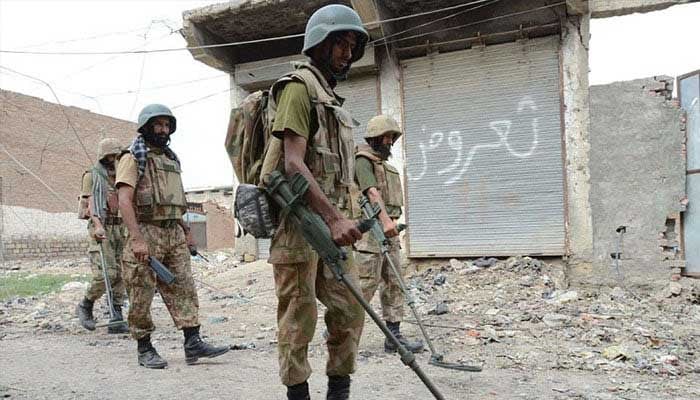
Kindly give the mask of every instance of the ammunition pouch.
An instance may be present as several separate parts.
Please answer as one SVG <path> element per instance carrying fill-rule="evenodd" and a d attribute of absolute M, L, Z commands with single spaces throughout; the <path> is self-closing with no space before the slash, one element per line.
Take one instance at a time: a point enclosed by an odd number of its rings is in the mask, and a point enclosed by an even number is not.
<path fill-rule="evenodd" d="M 270 203 L 264 190 L 255 185 L 247 184 L 240 184 L 236 191 L 234 206 L 234 215 L 244 231 L 259 239 L 264 238 L 272 238 L 279 223 L 277 216 L 276 210 Z"/>

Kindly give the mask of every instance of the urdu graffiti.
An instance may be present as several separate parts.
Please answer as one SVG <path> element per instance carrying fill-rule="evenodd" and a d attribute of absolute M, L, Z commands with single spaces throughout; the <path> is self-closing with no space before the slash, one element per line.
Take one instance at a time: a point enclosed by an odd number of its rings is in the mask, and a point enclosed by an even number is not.
<path fill-rule="evenodd" d="M 430 134 L 427 143 L 422 141 L 418 143 L 420 160 L 416 160 L 419 166 L 412 171 L 407 171 L 408 181 L 420 181 L 428 171 L 430 160 L 429 154 L 442 146 L 446 146 L 455 153 L 454 160 L 447 166 L 435 172 L 439 176 L 444 177 L 443 185 L 448 186 L 460 180 L 468 171 L 474 158 L 480 150 L 500 148 L 504 148 L 510 156 L 521 159 L 525 159 L 532 156 L 538 145 L 539 123 L 539 117 L 533 116 L 530 120 L 529 126 L 531 137 L 530 147 L 524 151 L 513 148 L 509 141 L 509 137 L 515 124 L 509 119 L 496 120 L 489 122 L 488 126 L 496 135 L 498 140 L 491 143 L 479 144 L 469 147 L 465 146 L 464 135 L 468 133 L 457 130 L 449 131 L 446 135 L 439 131 Z M 530 96 L 524 96 L 518 103 L 515 112 L 516 116 L 525 113 L 532 113 L 537 111 L 537 105 Z M 421 126 L 422 137 L 427 136 L 426 127 Z"/>

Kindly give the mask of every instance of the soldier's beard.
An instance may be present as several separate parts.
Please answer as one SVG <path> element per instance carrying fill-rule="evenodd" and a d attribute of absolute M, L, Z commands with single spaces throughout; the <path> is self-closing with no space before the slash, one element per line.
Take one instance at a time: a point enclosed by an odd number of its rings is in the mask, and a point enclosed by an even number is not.
<path fill-rule="evenodd" d="M 160 148 L 166 147 L 169 143 L 170 139 L 169 135 L 167 136 L 157 135 L 151 131 L 143 134 L 144 140 L 150 145 Z"/>
<path fill-rule="evenodd" d="M 379 155 L 383 160 L 387 160 L 391 155 L 391 145 L 386 145 L 382 143 L 376 142 L 372 142 L 371 146 L 374 151 L 379 154 Z"/>
<path fill-rule="evenodd" d="M 106 170 L 109 176 L 114 176 L 115 174 L 115 165 L 114 161 L 109 162 L 104 160 L 100 160 L 100 162 L 102 165 Z"/>

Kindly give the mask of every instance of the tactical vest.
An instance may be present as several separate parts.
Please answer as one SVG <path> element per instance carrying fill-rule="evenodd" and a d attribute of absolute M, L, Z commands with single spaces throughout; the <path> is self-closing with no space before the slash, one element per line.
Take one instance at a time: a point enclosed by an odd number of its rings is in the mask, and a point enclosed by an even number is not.
<path fill-rule="evenodd" d="M 399 173 L 394 167 L 384 160 L 382 160 L 367 144 L 359 144 L 357 147 L 356 157 L 364 157 L 370 160 L 372 163 L 374 174 L 377 181 L 377 189 L 380 190 L 384 204 L 391 207 L 391 210 L 387 210 L 391 218 L 399 218 L 401 215 L 401 207 L 403 207 L 403 192 Z"/>
<path fill-rule="evenodd" d="M 325 195 L 334 205 L 345 212 L 348 217 L 359 217 L 359 206 L 351 199 L 356 198 L 358 190 L 354 180 L 354 142 L 352 129 L 355 125 L 354 121 L 349 112 L 342 108 L 343 99 L 336 95 L 319 70 L 308 63 L 299 63 L 296 70 L 284 76 L 273 84 L 270 97 L 272 110 L 276 110 L 276 100 L 277 92 L 283 88 L 285 84 L 294 81 L 300 82 L 304 84 L 310 97 L 311 105 L 318 122 L 318 130 L 311 133 L 308 141 L 305 162 Z"/>
<path fill-rule="evenodd" d="M 377 188 L 380 192 L 388 214 L 393 219 L 398 219 L 401 215 L 401 208 L 403 205 L 403 196 L 402 187 L 398 171 L 388 163 L 380 158 L 367 144 L 358 144 L 355 156 L 368 158 L 372 163 L 374 175 L 377 182 Z M 362 252 L 373 253 L 380 253 L 381 249 L 379 244 L 372 234 L 365 234 L 361 239 L 354 244 L 355 249 Z"/>
<path fill-rule="evenodd" d="M 138 222 L 144 222 L 180 219 L 187 209 L 187 203 L 181 177 L 181 170 L 178 162 L 169 158 L 165 154 L 148 150 L 146 168 L 143 175 L 138 181 L 134 197 L 134 206 Z"/>

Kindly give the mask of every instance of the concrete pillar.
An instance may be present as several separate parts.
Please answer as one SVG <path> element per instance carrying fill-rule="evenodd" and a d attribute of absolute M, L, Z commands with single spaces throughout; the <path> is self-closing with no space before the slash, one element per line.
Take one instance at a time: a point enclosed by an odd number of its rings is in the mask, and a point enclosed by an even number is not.
<path fill-rule="evenodd" d="M 402 100 L 401 67 L 397 58 L 393 52 L 387 52 L 386 46 L 379 46 L 376 51 L 375 58 L 378 60 L 380 85 L 381 107 L 382 114 L 388 115 L 394 118 L 400 125 L 403 129 L 403 104 Z M 402 170 L 404 157 L 403 150 L 403 141 L 399 140 L 394 146 L 392 160 L 394 164 Z"/>
<path fill-rule="evenodd" d="M 579 16 L 570 16 L 563 24 L 561 55 L 564 117 L 566 188 L 566 213 L 569 278 L 575 282 L 578 275 L 585 275 L 591 271 L 593 248 L 592 214 L 590 200 L 590 172 L 589 168 L 590 136 L 588 65 L 588 55 L 590 14 Z"/>

